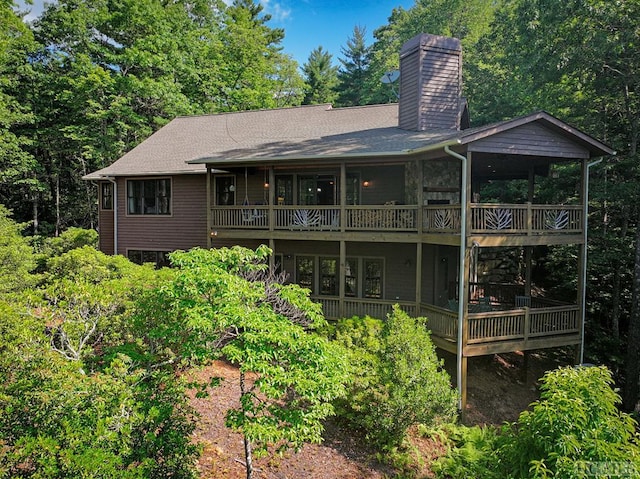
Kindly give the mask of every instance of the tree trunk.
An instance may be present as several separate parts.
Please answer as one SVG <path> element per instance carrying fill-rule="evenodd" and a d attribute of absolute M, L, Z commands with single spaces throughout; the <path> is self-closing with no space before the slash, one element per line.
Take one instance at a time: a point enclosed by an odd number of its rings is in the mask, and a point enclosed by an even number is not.
<path fill-rule="evenodd" d="M 252 479 L 253 477 L 252 451 L 251 442 L 244 433 L 244 447 L 245 455 L 246 475 L 246 479 Z M 243 398 L 246 393 L 245 378 L 244 372 L 240 372 L 240 383 L 241 395 Z"/>
<path fill-rule="evenodd" d="M 55 237 L 57 237 L 60 235 L 61 224 L 60 213 L 60 180 L 59 175 L 56 175 L 55 195 L 56 201 L 56 216 Z"/>
<path fill-rule="evenodd" d="M 627 411 L 632 411 L 635 407 L 639 395 L 640 365 L 640 306 L 638 303 L 640 300 L 640 222 L 636 225 L 634 270 L 632 288 L 632 306 L 629 327 L 626 366 L 626 384 L 623 405 Z"/>
<path fill-rule="evenodd" d="M 38 234 L 39 222 L 39 208 L 37 192 L 34 196 L 32 205 L 33 223 L 33 234 L 36 235 Z"/>

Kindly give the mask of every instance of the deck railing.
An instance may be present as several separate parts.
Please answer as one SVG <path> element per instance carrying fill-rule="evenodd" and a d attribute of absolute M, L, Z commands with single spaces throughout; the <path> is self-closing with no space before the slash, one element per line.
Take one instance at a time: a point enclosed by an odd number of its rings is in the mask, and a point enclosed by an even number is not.
<path fill-rule="evenodd" d="M 469 323 L 467 344 L 475 344 L 508 340 L 525 340 L 536 337 L 561 335 L 579 332 L 579 311 L 578 306 L 570 305 L 545 308 L 522 308 L 505 311 L 480 313 L 469 313 L 468 318 Z"/>
<path fill-rule="evenodd" d="M 459 205 L 429 205 L 422 208 L 422 221 L 420 225 L 419 207 L 415 205 L 365 205 L 341 207 L 337 205 L 321 206 L 306 206 L 280 205 L 271 207 L 264 205 L 245 205 L 241 206 L 218 206 L 211 209 L 211 220 L 213 228 L 290 230 L 311 231 L 364 231 L 419 232 L 433 234 L 459 234 L 461 229 L 461 213 Z M 579 234 L 582 230 L 582 207 L 573 205 L 487 204 L 471 203 L 470 234 L 527 235 L 556 234 Z"/>
<path fill-rule="evenodd" d="M 514 340 L 526 340 L 534 338 L 575 334 L 579 333 L 579 309 L 577 305 L 558 306 L 535 308 L 528 307 L 505 310 L 496 310 L 479 313 L 469 313 L 466 343 L 472 345 Z M 376 318 L 385 319 L 397 301 L 354 298 L 345 298 L 341 309 L 340 298 L 323 296 L 312 298 L 322 304 L 326 319 L 337 319 L 347 317 L 367 315 Z M 400 302 L 400 307 L 410 315 L 414 316 L 418 314 L 427 318 L 427 324 L 433 335 L 451 341 L 456 341 L 458 333 L 458 319 L 457 312 L 429 304 L 421 304 L 418 312 L 414 303 Z"/>
<path fill-rule="evenodd" d="M 471 233 L 484 234 L 498 233 L 503 234 L 524 234 L 528 235 L 560 233 L 565 234 L 576 234 L 582 232 L 582 207 L 578 205 L 534 205 L 529 203 L 525 204 L 491 204 L 473 203 L 471 207 Z"/>
<path fill-rule="evenodd" d="M 458 313 L 453 311 L 433 305 L 427 304 L 421 304 L 420 311 L 420 315 L 427 318 L 427 326 L 432 332 L 436 336 L 455 341 L 457 337 L 458 325 Z"/>
<path fill-rule="evenodd" d="M 399 304 L 401 308 L 411 316 L 415 316 L 417 311 L 415 303 L 388 300 L 360 298 L 345 298 L 343 302 L 342 311 L 339 298 L 335 297 L 321 296 L 316 296 L 311 298 L 322 305 L 325 318 L 332 319 L 349 318 L 353 316 L 369 316 L 375 318 L 384 319 L 392 310 L 394 304 Z"/>

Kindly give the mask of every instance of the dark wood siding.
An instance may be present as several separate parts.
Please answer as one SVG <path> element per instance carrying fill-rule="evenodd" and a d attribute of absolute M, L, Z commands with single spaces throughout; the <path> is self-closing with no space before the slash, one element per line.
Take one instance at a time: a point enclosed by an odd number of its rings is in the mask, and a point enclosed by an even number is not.
<path fill-rule="evenodd" d="M 171 208 L 171 216 L 151 215 L 127 215 L 126 206 L 126 180 L 122 178 L 118 180 L 118 253 L 126 255 L 128 249 L 170 251 L 178 249 L 188 249 L 196 246 L 207 247 L 206 188 L 205 175 L 182 175 L 172 177 Z"/>
<path fill-rule="evenodd" d="M 424 55 L 421 78 L 420 119 L 419 130 L 447 128 L 457 129 L 460 95 L 460 56 L 449 52 L 429 51 Z"/>
<path fill-rule="evenodd" d="M 468 150 L 474 152 L 504 153 L 508 154 L 529 155 L 562 158 L 589 158 L 589 151 L 564 137 L 538 124 L 530 123 L 474 142 L 469 145 Z"/>
<path fill-rule="evenodd" d="M 459 40 L 423 34 L 410 40 L 403 46 L 400 62 L 400 72 L 399 128 L 422 131 L 430 129 L 459 129 L 459 121 L 461 101 L 461 53 Z"/>
<path fill-rule="evenodd" d="M 408 130 L 419 130 L 419 88 L 418 84 L 420 80 L 419 69 L 420 65 L 419 50 L 416 51 L 400 59 L 400 71 L 401 69 L 400 84 L 399 119 L 399 127 Z"/>
<path fill-rule="evenodd" d="M 98 221 L 99 227 L 99 249 L 106 254 L 114 254 L 114 210 L 103 210 L 101 207 L 101 201 L 99 201 Z M 100 193 L 101 189 L 101 185 L 100 183 L 98 190 Z"/>
<path fill-rule="evenodd" d="M 398 204 L 402 204 L 405 202 L 404 183 L 404 168 L 400 166 L 390 166 L 386 167 L 373 167 L 363 168 L 360 173 L 362 180 L 369 180 L 370 186 L 361 188 L 361 204 L 366 205 L 381 205 L 392 201 Z"/>

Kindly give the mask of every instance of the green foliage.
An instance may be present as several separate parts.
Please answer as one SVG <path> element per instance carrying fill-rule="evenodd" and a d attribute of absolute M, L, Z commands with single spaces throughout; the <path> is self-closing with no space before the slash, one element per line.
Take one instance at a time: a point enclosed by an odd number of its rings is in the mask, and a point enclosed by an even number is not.
<path fill-rule="evenodd" d="M 485 478 L 490 479 L 499 479 L 503 477 L 500 472 L 498 456 L 496 452 L 500 445 L 501 438 L 498 431 L 490 426 L 481 427 L 477 426 L 469 427 L 461 425 L 457 426 L 449 425 L 445 432 L 449 446 L 447 455 L 434 462 L 432 466 L 433 471 L 440 477 L 444 478 L 467 479 Z"/>
<path fill-rule="evenodd" d="M 342 54 L 344 58 L 340 58 L 341 67 L 338 72 L 338 87 L 337 85 L 338 96 L 336 102 L 336 106 L 358 106 L 364 104 L 366 95 L 365 82 L 369 65 L 370 48 L 365 43 L 366 27 L 355 26 L 353 31 L 353 35 L 347 41 L 346 46 L 341 49 Z"/>
<path fill-rule="evenodd" d="M 349 401 L 340 403 L 341 415 L 364 429 L 368 437 L 380 446 L 396 446 L 401 443 L 409 427 L 416 424 L 432 424 L 449 421 L 455 416 L 457 407 L 457 394 L 451 387 L 448 375 L 442 368 L 442 362 L 438 359 L 424 318 L 411 318 L 396 305 L 384 324 L 368 318 L 359 321 L 354 318 L 343 322 L 339 326 L 335 338 L 350 351 L 350 361 L 354 366 L 354 375 L 350 384 Z"/>
<path fill-rule="evenodd" d="M 176 350 L 174 354 L 224 358 L 239 367 L 240 385 L 238 392 L 240 407 L 228 410 L 226 425 L 243 433 L 247 446 L 247 467 L 250 468 L 252 447 L 258 454 L 266 452 L 268 446 L 277 445 L 280 451 L 289 447 L 299 448 L 306 442 L 319 442 L 322 437 L 322 420 L 334 412 L 330 401 L 344 394 L 346 363 L 341 349 L 312 330 L 325 324 L 320 306 L 310 301 L 306 291 L 295 285 L 282 286 L 270 276 L 265 261 L 272 252 L 263 245 L 255 251 L 237 247 L 207 250 L 197 248 L 187 252 L 174 252 L 169 257 L 177 270 L 174 280 L 160 290 L 156 298 L 161 303 L 146 303 L 158 317 L 157 324 L 168 324 L 173 331 L 184 330 L 188 332 Z"/>
<path fill-rule="evenodd" d="M 636 423 L 630 416 L 619 411 L 620 397 L 612 388 L 611 373 L 605 367 L 563 368 L 548 373 L 542 378 L 541 399 L 533 404 L 532 410 L 523 412 L 512 431 L 513 439 L 499 452 L 516 476 L 537 478 L 550 477 L 586 477 L 587 471 L 582 469 L 589 463 L 625 463 L 634 468 L 636 474 L 640 472 L 640 451 L 635 430 Z"/>
<path fill-rule="evenodd" d="M 311 104 L 332 103 L 336 96 L 335 89 L 338 83 L 338 67 L 332 65 L 332 55 L 319 46 L 311 52 L 306 63 L 302 66 L 306 84 L 303 104 Z"/>
<path fill-rule="evenodd" d="M 46 258 L 60 255 L 74 249 L 85 246 L 89 246 L 94 248 L 98 248 L 98 232 L 92 229 L 86 229 L 74 227 L 70 227 L 63 232 L 57 237 L 53 237 L 44 239 L 39 249 L 41 254 Z"/>
<path fill-rule="evenodd" d="M 150 375 L 136 368 L 127 356 L 116 357 L 102 372 L 85 374 L 80 361 L 69 361 L 49 348 L 50 336 L 42 321 L 24 313 L 19 307 L 0 303 L 0 444 L 0 477 L 43 477 L 52 478 L 83 477 L 128 478 L 159 477 L 194 478 L 193 464 L 197 450 L 190 440 L 194 425 L 182 387 L 172 375 Z"/>
<path fill-rule="evenodd" d="M 394 92 L 388 85 L 380 83 L 380 79 L 385 72 L 399 68 L 399 53 L 402 45 L 408 40 L 421 33 L 427 33 L 455 37 L 461 40 L 464 52 L 465 70 L 465 82 L 469 80 L 470 70 L 467 66 L 476 64 L 475 55 L 476 45 L 483 34 L 490 32 L 490 26 L 495 11 L 502 2 L 481 0 L 417 0 L 413 6 L 407 10 L 399 7 L 392 10 L 388 23 L 374 31 L 375 40 L 372 46 L 369 72 L 366 84 L 367 96 L 367 103 L 386 103 L 398 101 Z"/>
<path fill-rule="evenodd" d="M 21 292 L 33 283 L 34 278 L 30 273 L 35 267 L 35 258 L 32 249 L 25 238 L 21 235 L 22 225 L 17 224 L 10 217 L 10 213 L 4 206 L 0 205 L 0 295 L 11 293 Z"/>
<path fill-rule="evenodd" d="M 36 191 L 39 185 L 32 175 L 37 166 L 35 158 L 27 151 L 32 139 L 15 131 L 17 126 L 30 123 L 33 117 L 27 106 L 19 99 L 19 92 L 30 79 L 31 71 L 29 56 L 36 47 L 32 33 L 24 22 L 11 10 L 12 2 L 5 2 L 0 5 L 0 203 L 7 204 L 7 200 L 16 193 L 20 195 L 23 201 Z"/>
<path fill-rule="evenodd" d="M 545 478 L 630 477 L 636 477 L 640 469 L 640 451 L 635 421 L 629 415 L 619 411 L 620 397 L 612 387 L 611 373 L 604 367 L 564 368 L 548 372 L 542 379 L 540 400 L 533 403 L 530 410 L 522 412 L 517 423 L 505 425 L 500 431 L 489 428 L 457 428 L 450 436 L 454 444 L 447 457 L 438 462 L 436 468 L 440 477 Z"/>
<path fill-rule="evenodd" d="M 123 343 L 133 342 L 139 335 L 128 319 L 138 298 L 169 272 L 156 270 L 150 265 L 139 266 L 120 256 L 109 256 L 89 246 L 83 246 L 50 258 L 46 262 L 41 278 L 40 288 L 33 293 L 30 300 L 32 313 L 45 321 L 54 334 L 50 345 L 59 353 L 70 360 L 88 362 L 93 355 L 95 347 L 99 345 L 103 353 L 114 347 L 119 349 Z"/>

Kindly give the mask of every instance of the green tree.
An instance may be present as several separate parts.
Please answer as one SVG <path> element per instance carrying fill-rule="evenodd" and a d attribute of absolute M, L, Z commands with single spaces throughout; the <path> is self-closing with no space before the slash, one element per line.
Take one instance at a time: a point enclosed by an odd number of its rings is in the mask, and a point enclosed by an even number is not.
<path fill-rule="evenodd" d="M 239 366 L 239 407 L 227 411 L 226 424 L 244 435 L 247 479 L 253 475 L 252 456 L 266 452 L 269 446 L 277 444 L 279 451 L 289 447 L 299 448 L 306 442 L 320 442 L 322 437 L 322 420 L 332 414 L 331 400 L 344 393 L 343 383 L 346 366 L 340 349 L 315 333 L 314 329 L 324 324 L 320 306 L 311 302 L 306 292 L 296 285 L 281 286 L 268 272 L 265 262 L 271 251 L 263 245 L 254 251 L 239 247 L 210 250 L 195 249 L 188 252 L 176 252 L 171 255 L 172 264 L 178 269 L 175 280 L 161 291 L 162 306 L 153 311 L 175 320 L 196 332 L 193 337 L 201 343 L 200 347 L 192 349 L 210 357 L 222 357 Z"/>
<path fill-rule="evenodd" d="M 344 320 L 338 326 L 336 339 L 350 352 L 350 361 L 354 366 L 354 374 L 350 383 L 349 399 L 338 404 L 339 413 L 358 426 L 363 427 L 370 439 L 382 447 L 393 447 L 401 444 L 409 427 L 418 424 L 430 426 L 450 421 L 455 417 L 457 408 L 457 393 L 451 386 L 450 379 L 437 355 L 428 330 L 428 322 L 423 318 L 411 318 L 396 305 L 384 323 L 370 318 Z"/>
<path fill-rule="evenodd" d="M 190 440 L 194 422 L 182 387 L 172 374 L 156 374 L 151 376 L 139 368 L 125 355 L 108 362 L 102 370 L 87 374 L 82 361 L 69 361 L 49 348 L 48 328 L 37 318 L 24 314 L 20 306 L 0 301 L 0 440 L 3 446 L 0 452 L 0 477 L 39 477 L 56 478 L 79 477 L 103 477 L 129 479 L 149 477 L 195 478 L 196 447 Z"/>
<path fill-rule="evenodd" d="M 58 234 L 69 226 L 93 227 L 96 215 L 95 186 L 82 180 L 82 176 L 112 163 L 175 116 L 293 105 L 301 102 L 302 80 L 290 57 L 279 50 L 284 31 L 268 27 L 269 15 L 262 15 L 262 6 L 250 0 L 238 0 L 230 5 L 214 0 L 164 2 L 160 0 L 126 0 L 120 1 L 62 0 L 48 5 L 32 27 L 39 49 L 31 48 L 28 63 L 17 47 L 12 50 L 13 57 L 23 58 L 31 74 L 16 77 L 14 103 L 31 116 L 12 121 L 15 138 L 30 138 L 22 148 L 28 154 L 13 161 L 38 185 L 25 203 L 23 192 L 13 184 L 7 191 L 7 203 L 14 207 L 16 216 L 22 220 L 33 219 L 34 231 L 43 234 Z"/>
<path fill-rule="evenodd" d="M 523 1 L 507 1 L 498 16 L 495 30 L 499 38 L 511 38 L 504 45 L 501 55 L 493 55 L 494 60 L 508 75 L 504 91 L 513 91 L 513 85 L 520 85 L 523 97 L 556 114 L 609 143 L 618 151 L 618 155 L 592 171 L 592 196 L 595 212 L 590 234 L 593 287 L 589 300 L 590 315 L 586 330 L 595 332 L 594 339 L 599 340 L 600 336 L 624 337 L 625 327 L 628 323 L 624 404 L 626 409 L 632 410 L 638 400 L 640 369 L 640 311 L 637 299 L 640 295 L 640 213 L 637 184 L 640 172 L 637 166 L 640 107 L 638 99 L 640 50 L 637 33 L 640 6 L 636 1 L 606 2 L 592 0 L 565 2 Z M 604 358 L 611 357 L 610 347 L 597 355 Z M 619 350 L 623 347 L 617 343 L 612 349 Z"/>
<path fill-rule="evenodd" d="M 37 164 L 28 147 L 31 142 L 29 137 L 19 132 L 19 126 L 32 122 L 33 116 L 27 105 L 20 100 L 20 92 L 28 82 L 32 73 L 29 57 L 36 47 L 32 33 L 18 15 L 13 12 L 11 1 L 5 1 L 0 4 L 0 203 L 12 208 L 20 207 L 25 198 L 32 198 L 41 186 L 34 174 Z"/>
<path fill-rule="evenodd" d="M 342 65 L 338 72 L 338 96 L 336 102 L 337 106 L 356 106 L 363 105 L 365 97 L 364 82 L 365 81 L 369 64 L 369 54 L 370 48 L 365 43 L 366 28 L 356 25 L 354 28 L 352 37 L 347 40 L 346 46 L 341 49 L 343 58 L 338 59 Z"/>
<path fill-rule="evenodd" d="M 370 66 L 366 86 L 368 98 L 366 103 L 387 103 L 397 101 L 395 92 L 379 80 L 384 73 L 399 68 L 399 53 L 402 45 L 408 40 L 421 33 L 426 33 L 460 38 L 463 47 L 465 67 L 465 82 L 469 80 L 471 72 L 468 66 L 475 64 L 475 51 L 477 42 L 489 31 L 495 10 L 503 2 L 499 1 L 488 2 L 485 0 L 418 0 L 408 11 L 400 7 L 393 9 L 387 24 L 373 31 L 375 40 L 371 49 Z"/>
<path fill-rule="evenodd" d="M 21 293 L 34 283 L 35 279 L 31 274 L 36 265 L 33 249 L 22 235 L 21 231 L 24 226 L 16 223 L 10 217 L 10 213 L 4 206 L 0 205 L 0 297 L 9 293 Z"/>
<path fill-rule="evenodd" d="M 332 64 L 332 55 L 320 46 L 311 52 L 306 63 L 302 67 L 306 83 L 305 94 L 303 104 L 314 104 L 329 103 L 333 102 L 336 97 L 336 93 L 335 89 L 338 83 L 337 73 L 339 69 Z"/>

